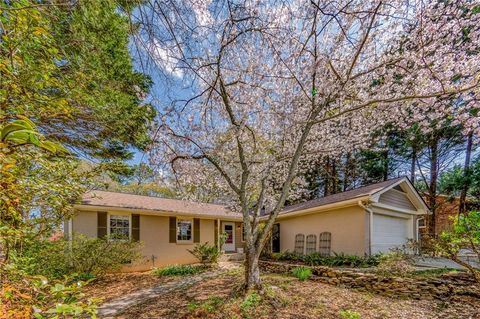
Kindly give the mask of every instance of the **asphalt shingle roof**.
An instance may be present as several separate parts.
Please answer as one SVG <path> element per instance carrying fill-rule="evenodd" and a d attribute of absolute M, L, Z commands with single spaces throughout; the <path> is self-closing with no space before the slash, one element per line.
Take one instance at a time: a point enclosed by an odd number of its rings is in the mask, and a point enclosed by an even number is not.
<path fill-rule="evenodd" d="M 147 210 L 161 212 L 171 212 L 181 214 L 203 215 L 208 216 L 240 218 L 242 214 L 231 211 L 223 205 L 201 203 L 197 202 L 156 197 L 124 193 L 95 190 L 85 193 L 80 204 L 84 205 L 88 205 L 110 207 L 116 207 L 130 209 Z M 280 213 L 280 216 L 286 214 L 335 203 L 366 196 L 372 195 L 379 191 L 396 183 L 405 177 L 400 177 L 343 192 L 285 207 Z"/>
<path fill-rule="evenodd" d="M 131 209 L 171 212 L 182 214 L 189 214 L 211 216 L 238 217 L 242 217 L 239 213 L 232 212 L 222 205 L 201 203 L 191 201 L 171 199 L 156 197 L 124 193 L 94 190 L 84 194 L 81 203 L 83 205 L 88 205 L 110 207 L 117 207 Z"/>
<path fill-rule="evenodd" d="M 335 203 L 344 201 L 360 197 L 372 195 L 377 192 L 396 183 L 405 177 L 400 177 L 361 187 L 347 191 L 335 194 L 293 205 L 285 207 L 280 213 L 280 215 L 303 210 Z"/>

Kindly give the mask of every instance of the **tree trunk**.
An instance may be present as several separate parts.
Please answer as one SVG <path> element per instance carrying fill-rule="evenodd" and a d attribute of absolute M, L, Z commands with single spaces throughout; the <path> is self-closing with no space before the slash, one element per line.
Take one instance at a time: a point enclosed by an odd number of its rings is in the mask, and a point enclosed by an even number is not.
<path fill-rule="evenodd" d="M 389 169 L 389 163 L 388 148 L 387 146 L 387 150 L 383 152 L 383 181 L 389 180 L 388 179 Z"/>
<path fill-rule="evenodd" d="M 257 290 L 262 290 L 262 286 L 260 277 L 259 260 L 259 250 L 254 247 L 247 248 L 245 263 L 245 289 L 246 291 L 254 289 Z"/>
<path fill-rule="evenodd" d="M 429 199 L 430 209 L 432 213 L 431 218 L 430 225 L 430 232 L 434 237 L 436 234 L 436 204 L 437 190 L 438 168 L 438 139 L 435 134 L 432 138 L 430 145 L 430 150 L 431 154 L 430 161 L 430 172 L 429 195 Z"/>
<path fill-rule="evenodd" d="M 417 152 L 415 148 L 412 148 L 412 155 L 410 171 L 410 180 L 414 185 L 415 181 L 415 172 L 416 168 Z"/>
<path fill-rule="evenodd" d="M 473 145 L 473 134 L 474 133 L 470 132 L 467 137 L 466 155 L 465 160 L 463 172 L 464 181 L 461 192 L 459 202 L 459 214 L 461 214 L 465 213 L 466 209 L 466 198 L 468 190 L 470 186 L 470 166 L 471 156 Z"/>

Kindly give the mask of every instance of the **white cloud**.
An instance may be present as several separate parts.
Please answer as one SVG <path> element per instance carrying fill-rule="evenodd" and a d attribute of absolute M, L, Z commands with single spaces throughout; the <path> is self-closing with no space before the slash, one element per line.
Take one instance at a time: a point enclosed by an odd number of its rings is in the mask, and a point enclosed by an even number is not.
<path fill-rule="evenodd" d="M 183 76 L 183 72 L 177 65 L 179 60 L 175 56 L 174 50 L 167 48 L 160 43 L 155 37 L 150 44 L 148 49 L 151 56 L 154 61 L 158 66 L 162 68 L 168 73 L 175 77 L 180 78 Z"/>

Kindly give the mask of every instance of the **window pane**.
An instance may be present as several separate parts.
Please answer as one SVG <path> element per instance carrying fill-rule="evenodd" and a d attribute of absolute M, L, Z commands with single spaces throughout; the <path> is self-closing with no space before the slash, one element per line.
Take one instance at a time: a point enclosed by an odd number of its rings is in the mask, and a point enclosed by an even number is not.
<path fill-rule="evenodd" d="M 178 220 L 177 223 L 177 240 L 192 240 L 192 221 L 190 220 Z"/>
<path fill-rule="evenodd" d="M 129 216 L 121 215 L 111 215 L 110 218 L 110 236 L 113 238 L 124 239 L 128 239 L 129 237 Z"/>

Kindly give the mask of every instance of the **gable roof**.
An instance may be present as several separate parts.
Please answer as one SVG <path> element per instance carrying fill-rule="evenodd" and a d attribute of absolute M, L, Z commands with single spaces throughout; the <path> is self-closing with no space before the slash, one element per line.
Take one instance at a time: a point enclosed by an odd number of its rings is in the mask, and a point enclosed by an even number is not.
<path fill-rule="evenodd" d="M 361 187 L 347 191 L 331 195 L 297 204 L 285 207 L 279 214 L 279 216 L 287 215 L 287 214 L 301 211 L 324 206 L 326 205 L 333 204 L 364 197 L 371 197 L 382 193 L 390 189 L 403 182 L 407 182 L 412 187 L 417 196 L 418 194 L 406 177 L 399 177 L 393 179 Z"/>
<path fill-rule="evenodd" d="M 83 195 L 80 206 L 90 206 L 128 209 L 137 210 L 157 212 L 164 212 L 191 215 L 198 215 L 212 217 L 220 217 L 237 218 L 242 215 L 229 210 L 223 205 L 201 203 L 192 201 L 169 199 L 157 197 L 106 191 L 94 190 L 88 192 Z"/>

